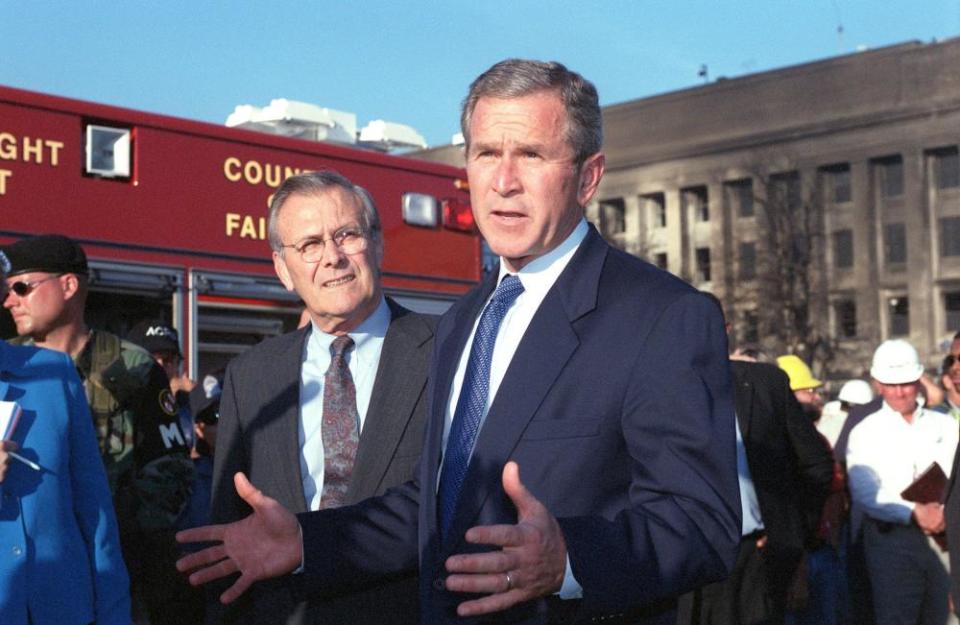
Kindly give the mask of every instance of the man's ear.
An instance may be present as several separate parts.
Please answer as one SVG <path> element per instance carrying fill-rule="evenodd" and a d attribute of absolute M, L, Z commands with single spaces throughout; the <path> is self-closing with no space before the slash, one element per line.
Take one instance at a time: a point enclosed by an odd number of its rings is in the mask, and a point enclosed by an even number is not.
<path fill-rule="evenodd" d="M 577 192 L 578 204 L 585 207 L 593 197 L 596 192 L 603 175 L 605 167 L 605 158 L 602 152 L 598 152 L 587 158 L 580 168 L 579 185 Z"/>
<path fill-rule="evenodd" d="M 76 296 L 80 288 L 80 280 L 74 273 L 67 273 L 60 276 L 58 280 L 65 300 L 70 300 Z"/>
<path fill-rule="evenodd" d="M 287 267 L 281 253 L 274 251 L 272 256 L 275 272 L 278 277 L 287 290 L 293 292 L 294 290 L 294 286 Z"/>

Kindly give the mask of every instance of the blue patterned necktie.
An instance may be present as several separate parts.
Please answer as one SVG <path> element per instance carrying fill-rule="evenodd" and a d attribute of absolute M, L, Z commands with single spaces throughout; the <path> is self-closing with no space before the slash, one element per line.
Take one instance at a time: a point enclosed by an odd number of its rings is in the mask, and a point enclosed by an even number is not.
<path fill-rule="evenodd" d="M 503 279 L 480 318 L 471 348 L 468 362 L 447 442 L 439 484 L 439 509 L 442 537 L 446 537 L 450 526 L 488 397 L 492 355 L 499 327 L 509 308 L 524 289 L 519 279 L 513 275 L 507 275 Z"/>
<path fill-rule="evenodd" d="M 324 449 L 324 465 L 323 486 L 320 504 L 321 509 L 341 506 L 345 500 L 351 477 L 359 441 L 356 390 L 346 359 L 346 353 L 354 344 L 353 339 L 346 335 L 336 338 L 331 345 L 331 361 L 324 378 L 322 427 L 322 438 Z"/>

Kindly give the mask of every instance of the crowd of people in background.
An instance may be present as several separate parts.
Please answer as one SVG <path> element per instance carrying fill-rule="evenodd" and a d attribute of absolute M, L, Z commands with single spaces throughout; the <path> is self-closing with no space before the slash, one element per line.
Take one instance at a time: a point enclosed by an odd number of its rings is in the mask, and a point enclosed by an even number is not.
<path fill-rule="evenodd" d="M 887 340 L 876 348 L 867 378 L 844 381 L 834 399 L 824 402 L 823 382 L 815 378 L 808 365 L 794 355 L 779 356 L 775 362 L 787 375 L 795 398 L 833 453 L 834 478 L 820 513 L 809 518 L 806 549 L 787 595 L 786 622 L 815 624 L 904 623 L 957 623 L 956 606 L 950 594 L 950 566 L 946 536 L 948 524 L 943 504 L 953 486 L 960 415 L 960 364 L 960 332 L 955 333 L 940 366 L 932 376 L 926 372 L 916 349 L 904 339 Z M 949 483 L 931 480 L 932 490 L 919 498 L 906 490 L 916 481 L 923 483 L 934 473 L 951 478 Z M 754 350 L 748 356 L 736 351 L 732 358 L 754 360 L 765 358 Z M 960 524 L 956 514 L 952 524 Z"/>
<path fill-rule="evenodd" d="M 0 424 L 9 424 L 0 445 L 0 536 L 9 552 L 0 557 L 0 623 L 39 625 L 75 623 L 431 623 L 504 610 L 494 622 L 610 622 L 675 622 L 679 625 L 955 623 L 960 601 L 951 601 L 950 555 L 960 567 L 960 494 L 946 499 L 955 486 L 960 409 L 960 331 L 934 377 L 927 374 L 915 347 L 900 338 L 878 344 L 864 379 L 846 380 L 828 403 L 810 366 L 793 353 L 769 359 L 752 349 L 725 353 L 719 300 L 607 246 L 582 216 L 603 172 L 597 94 L 588 81 L 559 65 L 507 60 L 474 82 L 463 112 L 469 171 L 480 228 L 503 258 L 499 274 L 442 320 L 408 311 L 384 294 L 379 275 L 384 249 L 378 212 L 368 192 L 333 171 L 293 175 L 272 197 L 268 230 L 276 274 L 306 305 L 301 329 L 258 345 L 223 369 L 191 381 L 184 373 L 179 336 L 167 319 L 143 319 L 123 338 L 87 325 L 83 314 L 91 276 L 83 248 L 61 234 L 31 237 L 1 248 L 3 305 L 12 315 L 18 337 L 0 344 Z M 519 241 L 517 224 L 499 214 L 501 200 L 529 192 L 545 208 L 543 229 Z M 534 414 L 542 402 L 550 412 L 518 427 L 509 423 L 515 409 Z M 195 582 L 235 574 L 207 593 L 188 583 L 178 566 Z M 502 459 L 491 469 L 470 464 L 479 450 Z M 296 571 L 315 593 L 272 578 Z M 561 132 L 577 105 L 583 136 Z M 481 523 L 461 542 L 470 525 L 462 505 L 475 505 Z M 204 549 L 176 543 L 180 540 L 215 539 L 224 544 Z M 511 401 L 494 400 L 502 383 Z"/>

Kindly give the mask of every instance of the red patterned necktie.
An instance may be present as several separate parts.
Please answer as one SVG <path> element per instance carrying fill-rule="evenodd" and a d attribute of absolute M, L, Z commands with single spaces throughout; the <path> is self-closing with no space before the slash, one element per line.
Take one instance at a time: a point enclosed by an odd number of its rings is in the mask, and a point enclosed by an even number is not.
<path fill-rule="evenodd" d="M 346 359 L 346 352 L 355 344 L 348 335 L 336 337 L 331 346 L 331 361 L 324 378 L 322 438 L 324 449 L 324 467 L 323 486 L 320 509 L 342 506 L 345 500 L 355 460 L 359 439 L 359 424 L 355 386 Z"/>

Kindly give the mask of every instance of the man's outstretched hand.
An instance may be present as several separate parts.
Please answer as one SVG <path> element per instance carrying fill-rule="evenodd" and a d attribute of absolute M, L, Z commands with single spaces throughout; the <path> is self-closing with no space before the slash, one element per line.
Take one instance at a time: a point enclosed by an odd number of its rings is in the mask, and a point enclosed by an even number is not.
<path fill-rule="evenodd" d="M 490 593 L 486 597 L 461 603 L 458 607 L 459 616 L 471 616 L 505 610 L 519 603 L 556 593 L 561 588 L 566 568 L 566 544 L 556 518 L 521 484 L 518 465 L 511 461 L 504 466 L 502 477 L 504 490 L 519 511 L 517 525 L 476 526 L 467 531 L 466 538 L 469 543 L 500 546 L 501 550 L 484 553 L 456 555 L 447 559 L 446 568 L 451 573 L 446 580 L 447 590 L 474 593 Z"/>
<path fill-rule="evenodd" d="M 237 581 L 221 595 L 220 599 L 223 604 L 230 603 L 243 594 L 253 582 L 290 573 L 302 564 L 302 540 L 300 527 L 295 516 L 275 500 L 266 496 L 249 482 L 243 473 L 236 473 L 234 479 L 237 494 L 253 509 L 253 513 L 242 520 L 229 524 L 205 526 L 181 531 L 176 535 L 179 543 L 216 542 L 220 543 L 184 557 L 177 561 L 177 570 L 189 573 L 190 584 L 200 585 L 239 571 L 241 575 Z"/>

